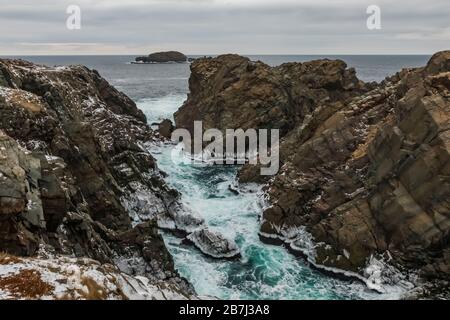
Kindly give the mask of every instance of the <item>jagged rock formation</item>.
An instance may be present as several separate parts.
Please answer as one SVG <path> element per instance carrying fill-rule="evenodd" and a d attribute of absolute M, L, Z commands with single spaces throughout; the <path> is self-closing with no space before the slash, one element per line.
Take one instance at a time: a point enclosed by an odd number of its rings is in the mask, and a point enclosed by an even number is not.
<path fill-rule="evenodd" d="M 169 51 L 167 52 L 158 52 L 150 54 L 147 56 L 141 56 L 136 58 L 135 61 L 138 63 L 164 63 L 175 62 L 180 63 L 189 61 L 188 60 L 188 59 L 185 55 L 180 52 L 174 51 Z"/>
<path fill-rule="evenodd" d="M 0 60 L 0 251 L 19 256 L 34 256 L 42 246 L 58 255 L 69 255 L 89 258 L 119 267 L 121 271 L 133 276 L 145 276 L 152 285 L 169 285 L 187 297 L 194 295 L 193 288 L 174 271 L 173 261 L 158 233 L 156 217 L 168 215 L 176 216 L 178 193 L 166 186 L 152 156 L 144 147 L 153 140 L 153 133 L 146 123 L 145 116 L 129 98 L 112 87 L 96 72 L 80 66 L 51 68 L 37 65 L 21 60 Z"/>
<path fill-rule="evenodd" d="M 280 151 L 282 166 L 279 173 L 268 181 L 259 176 L 258 168 L 246 165 L 240 172 L 240 182 L 265 182 L 269 205 L 262 216 L 261 235 L 265 240 L 277 238 L 290 243 L 292 248 L 302 251 L 317 265 L 348 270 L 361 274 L 371 256 L 388 252 L 390 262 L 418 271 L 422 277 L 441 280 L 444 286 L 450 275 L 450 250 L 449 246 L 450 222 L 449 138 L 450 114 L 450 51 L 434 54 L 427 66 L 415 69 L 405 69 L 379 84 L 359 82 L 353 70 L 340 61 L 320 60 L 303 63 L 288 63 L 275 68 L 234 55 L 229 55 L 197 60 L 191 65 L 190 94 L 187 101 L 175 115 L 176 126 L 192 130 L 194 120 L 202 120 L 205 129 L 270 128 L 280 129 L 281 138 Z M 313 248 L 306 245 L 303 227 L 314 242 Z"/>
<path fill-rule="evenodd" d="M 280 134 L 284 135 L 291 130 L 311 112 L 319 101 L 325 102 L 337 109 L 348 99 L 357 95 L 365 90 L 364 84 L 357 79 L 354 70 L 345 68 L 345 63 L 341 61 L 329 61 L 325 60 L 314 64 L 286 64 L 274 69 L 261 62 L 253 62 L 246 58 L 236 55 L 225 55 L 215 58 L 205 58 L 196 60 L 191 66 L 191 76 L 189 82 L 190 93 L 188 99 L 184 104 L 175 114 L 176 126 L 189 129 L 193 132 L 193 121 L 202 121 L 204 130 L 212 128 L 275 128 L 280 130 Z"/>

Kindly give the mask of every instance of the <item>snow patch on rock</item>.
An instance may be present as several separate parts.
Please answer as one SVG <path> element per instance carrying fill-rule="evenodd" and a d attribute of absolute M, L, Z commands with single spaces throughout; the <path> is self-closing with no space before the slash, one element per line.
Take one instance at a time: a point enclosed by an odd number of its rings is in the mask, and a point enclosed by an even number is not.
<path fill-rule="evenodd" d="M 116 300 L 148 300 L 191 299 L 196 297 L 186 297 L 169 284 L 161 282 L 155 282 L 145 277 L 133 277 L 122 272 L 114 266 L 107 264 L 102 265 L 97 261 L 85 258 L 74 258 L 63 256 L 53 256 L 42 258 L 13 258 L 9 263 L 0 265 L 0 281 L 5 280 L 12 284 L 3 286 L 0 291 L 0 299 L 40 299 L 45 300 L 50 299 L 99 300 L 107 299 Z M 25 287 L 19 284 L 30 279 L 22 279 L 24 271 L 31 272 L 39 278 L 32 280 L 37 282 L 46 289 L 41 292 L 35 290 L 32 297 Z M 33 285 L 33 282 L 26 285 Z"/>

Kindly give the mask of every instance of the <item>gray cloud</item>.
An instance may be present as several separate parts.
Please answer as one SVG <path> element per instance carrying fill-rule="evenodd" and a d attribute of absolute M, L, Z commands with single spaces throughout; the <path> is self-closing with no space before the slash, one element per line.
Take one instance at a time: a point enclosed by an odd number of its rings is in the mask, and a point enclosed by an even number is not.
<path fill-rule="evenodd" d="M 246 54 L 293 54 L 428 53 L 449 48 L 450 32 L 450 2 L 446 0 L 430 0 L 425 4 L 420 0 L 380 1 L 364 0 L 331 1 L 321 0 L 310 1 L 278 0 L 131 0 L 127 1 L 113 0 L 72 0 L 68 1 L 26 0 L 8 1 L 0 0 L 0 54 L 138 54 L 158 50 L 176 49 L 191 54 L 209 54 L 231 52 Z M 82 10 L 82 30 L 70 31 L 65 28 L 66 9 L 69 4 L 78 4 Z M 370 31 L 366 28 L 366 7 L 371 4 L 380 5 L 382 12 L 382 30 Z"/>

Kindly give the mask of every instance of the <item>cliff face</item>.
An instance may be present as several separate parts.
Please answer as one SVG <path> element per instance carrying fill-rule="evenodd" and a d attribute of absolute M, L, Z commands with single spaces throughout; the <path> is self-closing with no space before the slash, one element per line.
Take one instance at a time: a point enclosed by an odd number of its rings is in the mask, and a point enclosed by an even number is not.
<path fill-rule="evenodd" d="M 260 235 L 266 239 L 277 238 L 287 242 L 293 249 L 302 251 L 317 265 L 353 271 L 362 275 L 371 256 L 386 253 L 392 263 L 418 270 L 423 277 L 450 279 L 450 252 L 449 243 L 450 223 L 449 136 L 450 116 L 450 52 L 441 52 L 433 56 L 426 67 L 402 71 L 379 84 L 365 84 L 357 80 L 354 70 L 348 69 L 342 61 L 321 60 L 304 63 L 289 63 L 275 68 L 234 55 L 221 56 L 213 59 L 198 59 L 193 63 L 189 98 L 175 116 L 177 126 L 192 129 L 193 120 L 204 120 L 204 128 L 276 128 L 280 129 L 282 138 L 280 149 L 282 167 L 277 175 L 264 182 L 256 167 L 244 166 L 239 174 L 242 182 L 255 181 L 267 183 L 266 190 L 270 206 L 263 214 Z M 305 228 L 316 244 L 311 248 L 303 236 Z"/>
<path fill-rule="evenodd" d="M 178 292 L 183 296 L 193 296 L 193 289 L 175 273 L 172 260 L 157 229 L 156 216 L 169 214 L 177 203 L 178 193 L 166 186 L 152 156 L 142 146 L 154 140 L 154 135 L 147 125 L 143 114 L 130 99 L 109 85 L 98 73 L 79 66 L 50 68 L 19 60 L 0 60 L 0 252 L 26 257 L 51 252 L 56 255 L 70 255 L 89 258 L 118 267 L 119 271 L 133 276 L 144 276 L 153 284 L 158 285 L 162 283 L 170 290 Z M 139 196 L 142 192 L 146 195 L 145 199 Z"/>
<path fill-rule="evenodd" d="M 271 128 L 280 129 L 281 136 L 288 133 L 314 109 L 319 101 L 338 106 L 352 97 L 366 90 L 363 83 L 356 78 L 354 69 L 347 69 L 343 61 L 323 61 L 313 64 L 286 64 L 276 68 L 272 68 L 260 62 L 253 62 L 246 58 L 236 55 L 224 55 L 216 58 L 209 58 L 199 59 L 191 65 L 191 76 L 189 82 L 190 92 L 188 100 L 175 114 L 175 119 L 177 126 L 193 130 L 193 121 L 202 120 L 204 129 L 215 128 Z"/>

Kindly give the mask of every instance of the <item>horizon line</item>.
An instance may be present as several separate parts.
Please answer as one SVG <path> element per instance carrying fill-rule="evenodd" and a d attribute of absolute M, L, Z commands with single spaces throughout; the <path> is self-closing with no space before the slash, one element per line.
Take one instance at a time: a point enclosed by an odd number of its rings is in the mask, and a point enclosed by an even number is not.
<path fill-rule="evenodd" d="M 217 56 L 230 54 L 234 54 L 244 56 L 322 56 L 326 55 L 335 56 L 421 56 L 432 55 L 438 52 L 446 50 L 441 50 L 431 53 L 279 53 L 275 54 L 263 53 L 227 53 L 205 54 L 184 54 L 187 56 Z M 80 57 L 87 56 L 137 56 L 142 56 L 142 54 L 0 54 L 0 57 L 40 57 L 49 56 L 47 57 L 56 56 Z"/>

